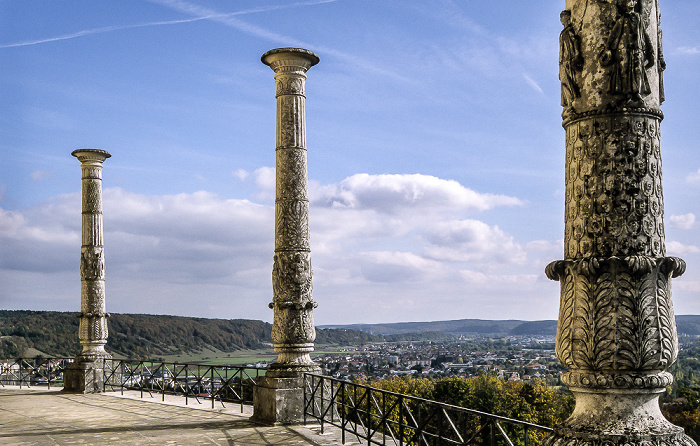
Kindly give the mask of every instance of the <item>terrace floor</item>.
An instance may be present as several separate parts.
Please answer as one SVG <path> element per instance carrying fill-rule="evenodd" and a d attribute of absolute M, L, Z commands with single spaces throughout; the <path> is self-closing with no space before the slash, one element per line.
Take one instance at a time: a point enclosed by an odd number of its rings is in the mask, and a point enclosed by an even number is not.
<path fill-rule="evenodd" d="M 266 445 L 341 445 L 339 432 L 327 430 L 321 435 L 319 425 L 297 426 L 260 426 L 250 421 L 251 407 L 232 404 L 227 404 L 224 409 L 219 402 L 213 410 L 210 400 L 202 400 L 202 404 L 190 398 L 186 407 L 184 397 L 167 395 L 162 403 L 160 394 L 151 398 L 147 393 L 142 400 L 138 391 L 125 391 L 124 396 L 117 392 L 84 395 L 63 393 L 59 389 L 6 387 L 0 387 L 0 445 L 185 445 L 239 445 L 243 446 Z"/>

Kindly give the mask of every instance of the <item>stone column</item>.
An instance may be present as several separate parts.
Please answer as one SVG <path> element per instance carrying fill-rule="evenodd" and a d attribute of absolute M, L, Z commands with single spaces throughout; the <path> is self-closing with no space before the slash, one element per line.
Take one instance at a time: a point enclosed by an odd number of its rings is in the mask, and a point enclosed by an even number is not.
<path fill-rule="evenodd" d="M 657 0 L 594 1 L 568 0 L 561 16 L 564 28 L 560 36 L 560 68 L 562 115 L 566 134 L 565 245 L 564 260 L 552 262 L 546 269 L 547 276 L 562 283 L 556 346 L 557 357 L 569 370 L 561 378 L 577 396 L 574 414 L 545 439 L 545 445 L 695 445 L 682 429 L 669 423 L 660 412 L 658 399 L 673 378 L 666 370 L 675 360 L 679 349 L 669 281 L 685 271 L 685 261 L 665 254 L 660 142 L 661 103 L 664 98 L 662 76 L 664 68 Z"/>
<path fill-rule="evenodd" d="M 276 134 L 275 254 L 272 274 L 273 300 L 269 306 L 274 310 L 272 336 L 278 359 L 268 370 L 265 379 L 261 380 L 255 390 L 253 419 L 266 423 L 291 424 L 303 421 L 303 372 L 321 372 L 310 357 L 315 337 L 315 329 L 313 321 L 313 308 L 317 307 L 312 297 L 312 272 L 310 260 L 307 183 L 306 131 L 305 126 L 305 83 L 307 70 L 320 61 L 312 51 L 296 48 L 282 48 L 269 51 L 260 59 L 275 72 L 277 107 Z"/>
<path fill-rule="evenodd" d="M 89 393 L 102 391 L 104 360 L 112 358 L 104 349 L 108 337 L 107 316 L 105 302 L 105 272 L 103 238 L 102 201 L 102 162 L 111 156 L 107 151 L 95 149 L 78 149 L 71 153 L 81 162 L 82 178 L 82 240 L 80 266 L 81 280 L 81 306 L 79 330 L 79 339 L 83 350 L 64 374 L 64 390 L 69 391 Z"/>

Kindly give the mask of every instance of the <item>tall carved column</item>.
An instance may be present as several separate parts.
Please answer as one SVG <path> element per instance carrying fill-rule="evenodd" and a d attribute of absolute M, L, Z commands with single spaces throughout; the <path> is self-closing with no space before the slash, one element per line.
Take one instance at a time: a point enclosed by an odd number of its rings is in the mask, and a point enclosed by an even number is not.
<path fill-rule="evenodd" d="M 265 379 L 256 387 L 254 420 L 285 424 L 297 423 L 303 420 L 303 373 L 321 371 L 309 357 L 314 345 L 315 331 L 313 320 L 313 309 L 316 305 L 312 297 L 312 272 L 310 260 L 307 172 L 305 113 L 305 83 L 307 70 L 320 61 L 312 51 L 296 48 L 281 48 L 268 51 L 260 59 L 275 72 L 277 106 L 276 143 L 275 255 L 272 275 L 273 299 L 269 306 L 274 310 L 272 336 L 278 359 L 269 368 Z"/>
<path fill-rule="evenodd" d="M 104 349 L 108 337 L 107 316 L 105 302 L 105 277 L 102 208 L 102 162 L 111 156 L 107 151 L 94 149 L 79 149 L 71 153 L 81 162 L 82 178 L 82 240 L 80 266 L 81 280 L 81 306 L 79 330 L 79 339 L 83 350 L 65 374 L 65 391 L 87 392 L 102 392 L 102 374 L 105 359 L 112 358 Z"/>
<path fill-rule="evenodd" d="M 575 412 L 546 439 L 546 445 L 695 445 L 680 428 L 669 423 L 660 412 L 658 399 L 673 378 L 665 369 L 675 361 L 679 350 L 669 281 L 685 271 L 684 260 L 665 256 L 660 141 L 661 103 L 664 99 L 662 76 L 665 65 L 661 51 L 658 0 L 567 0 L 561 16 L 564 28 L 560 36 L 560 71 L 563 126 L 566 132 L 565 259 L 551 263 L 546 270 L 547 276 L 562 283 L 556 347 L 558 358 L 569 370 L 561 378 L 576 395 Z"/>

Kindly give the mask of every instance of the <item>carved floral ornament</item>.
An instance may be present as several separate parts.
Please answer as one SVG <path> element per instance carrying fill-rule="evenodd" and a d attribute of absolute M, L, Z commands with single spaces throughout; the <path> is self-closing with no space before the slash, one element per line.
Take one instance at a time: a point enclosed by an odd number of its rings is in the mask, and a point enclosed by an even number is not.
<path fill-rule="evenodd" d="M 275 246 L 279 249 L 285 249 L 308 250 L 309 246 L 309 238 L 308 201 L 304 200 L 277 200 L 275 208 L 275 225 L 276 229 L 275 240 Z"/>
<path fill-rule="evenodd" d="M 638 438 L 631 436 L 619 436 L 591 437 L 582 435 L 573 430 L 567 429 L 557 429 L 554 436 L 546 437 L 543 441 L 543 446 L 631 446 L 635 445 L 644 446 L 697 446 L 695 442 L 687 436 L 682 431 L 672 434 L 653 435 L 653 434 Z"/>
<path fill-rule="evenodd" d="M 299 95 L 304 96 L 305 92 L 304 90 L 306 75 L 295 75 L 291 76 L 283 75 L 278 75 L 276 78 L 276 96 L 287 95 Z"/>
<path fill-rule="evenodd" d="M 656 258 L 644 256 L 630 256 L 625 258 L 614 257 L 556 261 L 547 265 L 546 272 L 549 279 L 561 281 L 561 298 L 556 347 L 557 355 L 563 365 L 570 369 L 569 378 L 573 380 L 578 372 L 596 371 L 614 375 L 621 372 L 662 371 L 675 360 L 678 352 L 677 335 L 670 291 L 670 278 L 679 277 L 685 270 L 685 261 L 675 257 Z M 608 375 L 606 387 L 617 385 L 615 378 Z"/>

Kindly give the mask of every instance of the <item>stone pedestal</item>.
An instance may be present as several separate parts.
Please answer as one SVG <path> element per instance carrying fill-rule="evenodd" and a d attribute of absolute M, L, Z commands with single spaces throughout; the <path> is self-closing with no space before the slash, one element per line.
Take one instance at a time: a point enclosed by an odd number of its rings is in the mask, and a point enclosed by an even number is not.
<path fill-rule="evenodd" d="M 81 304 L 79 335 L 82 351 L 64 373 L 65 391 L 90 393 L 102 391 L 104 360 L 112 358 L 104 349 L 108 336 L 107 317 L 105 301 L 105 270 L 103 236 L 102 201 L 102 162 L 111 156 L 107 151 L 95 149 L 79 149 L 71 153 L 81 162 L 82 178 L 82 240 L 80 264 L 81 282 Z"/>
<path fill-rule="evenodd" d="M 254 389 L 254 414 L 250 420 L 263 424 L 281 425 L 298 424 L 303 423 L 304 403 L 304 394 L 303 390 L 304 380 L 302 376 L 288 378 L 272 377 L 266 377 L 259 379 Z"/>
<path fill-rule="evenodd" d="M 312 296 L 312 273 L 310 257 L 305 111 L 305 83 L 307 70 L 320 61 L 312 51 L 296 48 L 281 48 L 268 51 L 260 59 L 275 72 L 277 107 L 276 134 L 275 254 L 272 274 L 273 300 L 268 306 L 274 311 L 272 334 L 275 350 L 278 354 L 277 361 L 271 365 L 264 380 L 260 382 L 255 391 L 254 406 L 254 419 L 259 422 L 278 424 L 290 424 L 302 422 L 303 416 L 303 372 L 317 373 L 321 371 L 310 358 L 315 338 L 313 310 L 316 306 Z"/>
<path fill-rule="evenodd" d="M 684 260 L 666 256 L 661 175 L 660 127 L 664 68 L 658 2 L 654 0 L 599 1 L 567 0 L 561 17 L 564 28 L 560 36 L 560 68 L 562 117 L 566 135 L 566 169 L 564 259 L 549 264 L 545 273 L 562 284 L 556 344 L 557 357 L 568 370 L 561 378 L 577 397 L 573 415 L 544 440 L 544 445 L 604 445 L 609 446 L 660 445 L 695 445 L 682 429 L 669 423 L 660 412 L 658 398 L 673 381 L 666 369 L 675 361 L 679 349 L 671 295 L 671 279 L 685 272 Z"/>
<path fill-rule="evenodd" d="M 64 371 L 64 391 L 74 393 L 96 393 L 104 391 L 104 383 L 105 359 L 88 360 L 78 357 L 75 362 L 68 365 Z"/>

